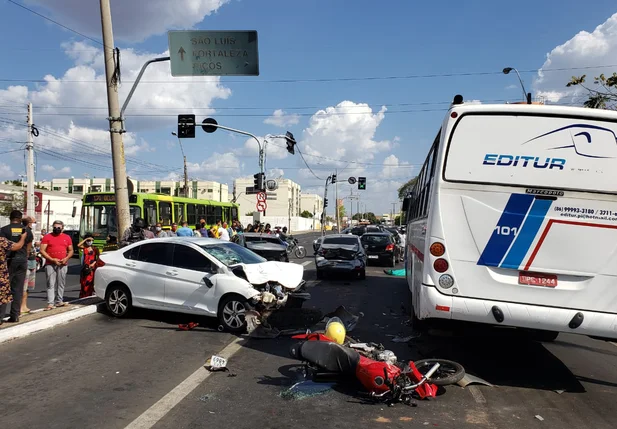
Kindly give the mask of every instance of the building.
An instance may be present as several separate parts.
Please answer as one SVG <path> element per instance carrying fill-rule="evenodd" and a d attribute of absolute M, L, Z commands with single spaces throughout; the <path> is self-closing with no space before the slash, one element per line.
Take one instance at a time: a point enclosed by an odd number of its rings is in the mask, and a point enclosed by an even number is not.
<path fill-rule="evenodd" d="M 323 210 L 323 199 L 320 195 L 314 194 L 301 194 L 301 212 L 308 211 L 318 218 L 319 218 Z"/>
<path fill-rule="evenodd" d="M 266 192 L 266 216 L 271 217 L 271 216 L 288 218 L 299 217 L 301 210 L 301 189 L 300 185 L 288 179 L 278 179 L 278 189 Z M 254 180 L 252 176 L 248 178 L 240 178 L 234 180 L 234 188 L 236 197 L 236 201 L 240 206 L 240 215 L 248 216 L 256 211 L 257 197 L 253 193 Z"/>
<path fill-rule="evenodd" d="M 49 181 L 39 181 L 37 184 L 50 190 L 70 194 L 78 194 L 82 196 L 89 192 L 113 192 L 115 189 L 113 179 L 107 178 L 60 178 Z M 193 198 L 204 199 L 224 202 L 228 202 L 228 185 L 210 181 L 188 181 L 189 190 L 188 197 Z M 134 191 L 142 193 L 159 193 L 177 196 L 183 196 L 184 181 L 142 181 L 132 180 Z"/>

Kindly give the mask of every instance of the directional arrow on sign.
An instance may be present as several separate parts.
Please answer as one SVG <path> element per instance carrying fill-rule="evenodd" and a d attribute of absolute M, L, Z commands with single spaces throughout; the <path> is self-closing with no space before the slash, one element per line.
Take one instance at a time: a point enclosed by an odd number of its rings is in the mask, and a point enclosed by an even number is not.
<path fill-rule="evenodd" d="M 184 54 L 187 52 L 182 48 L 184 47 L 180 47 L 179 52 L 178 50 L 179 55 L 180 53 L 181 61 L 184 61 Z"/>

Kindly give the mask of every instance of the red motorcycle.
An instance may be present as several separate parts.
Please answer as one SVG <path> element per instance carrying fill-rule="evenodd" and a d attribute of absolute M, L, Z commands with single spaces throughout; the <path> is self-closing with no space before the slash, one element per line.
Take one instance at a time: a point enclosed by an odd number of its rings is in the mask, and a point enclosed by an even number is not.
<path fill-rule="evenodd" d="M 290 353 L 294 358 L 305 362 L 305 374 L 315 380 L 340 376 L 355 377 L 369 393 L 370 397 L 392 403 L 399 402 L 410 403 L 414 394 L 421 399 L 435 397 L 439 386 L 454 384 L 461 380 L 465 373 L 464 368 L 458 363 L 441 359 L 428 359 L 406 363 L 398 362 L 394 353 L 377 344 L 371 343 L 359 343 L 349 339 L 345 345 L 340 345 L 319 333 L 310 333 L 291 337 L 303 341 L 292 346 Z"/>

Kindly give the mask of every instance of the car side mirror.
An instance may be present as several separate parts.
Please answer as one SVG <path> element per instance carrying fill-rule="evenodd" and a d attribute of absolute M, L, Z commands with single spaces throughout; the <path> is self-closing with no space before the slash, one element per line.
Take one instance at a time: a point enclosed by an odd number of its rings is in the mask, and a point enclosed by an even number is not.
<path fill-rule="evenodd" d="M 203 279 L 204 282 L 208 288 L 209 288 L 213 287 L 213 283 L 208 276 L 204 276 Z"/>

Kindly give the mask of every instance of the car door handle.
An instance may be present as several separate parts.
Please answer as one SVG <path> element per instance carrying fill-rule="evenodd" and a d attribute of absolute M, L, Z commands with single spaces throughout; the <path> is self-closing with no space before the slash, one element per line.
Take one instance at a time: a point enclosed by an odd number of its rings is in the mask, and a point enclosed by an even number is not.
<path fill-rule="evenodd" d="M 166 274 L 172 276 L 177 276 L 178 274 L 179 273 L 175 270 L 170 270 L 172 271 L 167 271 Z"/>
<path fill-rule="evenodd" d="M 134 263 L 126 263 L 125 265 L 128 267 L 136 267 L 136 264 Z"/>

